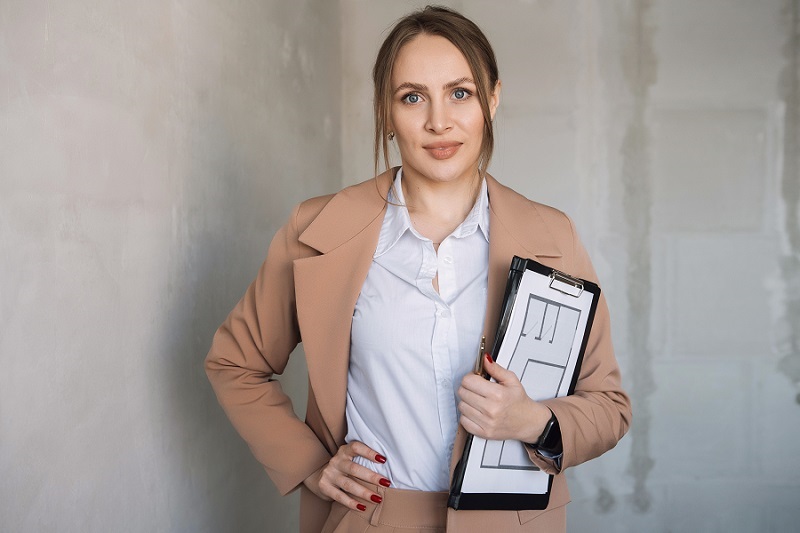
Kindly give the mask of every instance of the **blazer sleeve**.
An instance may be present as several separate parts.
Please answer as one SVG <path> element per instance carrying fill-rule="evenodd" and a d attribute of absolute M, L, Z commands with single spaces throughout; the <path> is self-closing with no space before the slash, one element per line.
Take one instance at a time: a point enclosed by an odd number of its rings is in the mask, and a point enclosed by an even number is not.
<path fill-rule="evenodd" d="M 557 474 L 569 467 L 577 465 L 599 456 L 614 447 L 628 430 L 632 416 L 630 399 L 622 388 L 620 372 L 612 345 L 609 312 L 605 297 L 601 292 L 575 391 L 573 395 L 543 401 L 542 403 L 552 410 L 559 422 L 562 437 L 563 453 L 560 464 L 533 451 L 528 452 L 534 463 L 548 473 Z M 565 268 L 569 268 L 568 273 L 597 283 L 597 277 L 586 250 L 580 241 L 572 221 L 563 215 L 568 221 L 572 262 L 565 262 Z"/>
<path fill-rule="evenodd" d="M 312 430 L 295 415 L 290 399 L 273 376 L 284 371 L 290 354 L 301 339 L 297 320 L 294 286 L 293 259 L 310 255 L 312 251 L 298 242 L 299 205 L 294 210 L 288 222 L 277 233 L 273 239 L 266 258 L 255 279 L 214 336 L 211 348 L 205 360 L 205 369 L 219 402 L 235 428 L 249 446 L 256 459 L 262 464 L 280 492 L 285 495 L 298 487 L 302 481 L 329 461 L 330 454 Z"/>

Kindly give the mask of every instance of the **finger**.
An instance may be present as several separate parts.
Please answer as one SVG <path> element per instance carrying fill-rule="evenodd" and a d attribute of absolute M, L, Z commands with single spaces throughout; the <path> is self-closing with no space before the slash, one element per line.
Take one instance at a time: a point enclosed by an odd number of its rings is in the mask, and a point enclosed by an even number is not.
<path fill-rule="evenodd" d="M 373 462 L 384 464 L 386 462 L 387 458 L 371 448 L 362 442 L 358 441 L 352 441 L 350 444 L 350 448 L 354 454 L 361 456 Z"/>
<path fill-rule="evenodd" d="M 342 505 L 350 509 L 357 511 L 366 511 L 366 506 L 362 502 L 355 499 L 349 495 L 343 490 L 336 486 L 332 486 L 323 490 L 325 494 Z"/>
<path fill-rule="evenodd" d="M 493 389 L 499 385 L 474 374 L 467 374 L 462 380 L 461 387 L 478 395 L 485 398 L 493 396 Z"/>
<path fill-rule="evenodd" d="M 460 423 L 465 430 L 470 433 L 474 435 L 479 437 L 486 438 L 486 434 L 483 428 L 478 424 L 474 421 L 464 415 L 462 415 L 459 420 Z"/>
<path fill-rule="evenodd" d="M 351 509 L 363 511 L 365 508 L 363 504 L 364 501 L 371 501 L 375 503 L 381 503 L 382 498 L 371 490 L 340 470 L 335 468 L 328 471 L 319 485 L 320 489 L 325 495 L 334 500 Z"/>
<path fill-rule="evenodd" d="M 346 473 L 350 477 L 362 480 L 375 485 L 389 486 L 389 481 L 376 472 L 364 466 L 354 462 L 351 462 Z"/>
<path fill-rule="evenodd" d="M 474 409 L 483 413 L 483 407 L 487 400 L 485 396 L 482 396 L 464 387 L 460 387 L 458 391 L 458 395 L 462 402 L 463 403 L 468 405 Z"/>
<path fill-rule="evenodd" d="M 361 485 L 356 486 L 351 484 L 350 478 L 355 478 L 372 484 L 390 488 L 391 482 L 373 470 L 355 461 L 355 457 L 362 457 L 374 462 L 385 462 L 385 458 L 360 441 L 352 441 L 351 443 L 341 446 L 336 454 L 329 463 L 330 468 L 326 470 L 328 484 L 338 488 L 353 488 L 356 495 L 365 500 L 370 500 L 376 503 L 380 503 L 381 497 Z"/>
<path fill-rule="evenodd" d="M 484 427 L 487 425 L 488 419 L 481 411 L 470 405 L 462 401 L 458 404 L 458 409 L 462 416 L 464 416 L 476 424 Z"/>
<path fill-rule="evenodd" d="M 374 503 L 381 503 L 382 499 L 378 494 L 359 483 L 354 479 L 346 476 L 342 481 L 340 487 L 350 499 L 358 498 L 362 501 L 370 501 Z"/>
<path fill-rule="evenodd" d="M 494 361 L 488 353 L 485 357 L 484 367 L 488 374 L 499 383 L 514 382 L 519 382 L 517 375 L 503 367 Z"/>
<path fill-rule="evenodd" d="M 346 478 L 351 478 L 358 479 L 377 486 L 390 487 L 392 482 L 376 472 L 364 466 L 354 462 L 346 458 L 342 458 L 338 460 L 333 460 L 329 463 L 331 468 L 324 472 L 325 479 L 328 483 L 337 487 L 343 487 Z"/>

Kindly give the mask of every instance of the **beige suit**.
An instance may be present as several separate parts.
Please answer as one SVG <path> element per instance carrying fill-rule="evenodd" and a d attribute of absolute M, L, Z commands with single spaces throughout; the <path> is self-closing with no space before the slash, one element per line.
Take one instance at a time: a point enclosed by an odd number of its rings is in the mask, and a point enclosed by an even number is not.
<path fill-rule="evenodd" d="M 304 479 L 324 465 L 343 443 L 346 432 L 345 405 L 351 324 L 354 307 L 376 248 L 392 174 L 387 172 L 375 179 L 348 188 L 336 194 L 307 200 L 295 208 L 288 223 L 276 234 L 257 277 L 216 334 L 206 361 L 206 371 L 224 410 L 283 495 L 301 487 L 301 532 L 318 532 L 331 507 L 301 485 Z M 486 339 L 493 339 L 511 256 L 529 257 L 573 275 L 597 281 L 587 253 L 578 240 L 571 221 L 560 211 L 531 201 L 487 176 L 490 211 L 490 243 L 487 310 L 485 329 Z M 559 419 L 564 447 L 562 470 L 596 457 L 615 446 L 627 430 L 631 416 L 629 399 L 621 388 L 619 371 L 612 349 L 607 304 L 601 296 L 574 396 L 545 401 Z M 302 339 L 309 373 L 309 397 L 305 423 L 295 416 L 289 399 L 273 376 L 284 371 L 289 355 Z M 448 510 L 448 531 L 484 531 L 510 512 Z M 532 461 L 555 476 L 548 510 L 564 506 L 570 500 L 565 479 L 550 462 L 531 453 Z M 521 531 L 538 531 L 535 519 L 545 511 L 511 512 Z M 458 431 L 454 450 L 463 450 L 464 431 Z"/>

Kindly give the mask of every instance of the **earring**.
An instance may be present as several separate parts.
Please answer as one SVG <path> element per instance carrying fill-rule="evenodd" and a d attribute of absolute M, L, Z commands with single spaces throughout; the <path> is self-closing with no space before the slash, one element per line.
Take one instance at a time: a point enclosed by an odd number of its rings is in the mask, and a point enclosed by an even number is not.
<path fill-rule="evenodd" d="M 391 131 L 388 135 L 388 140 L 390 141 L 394 140 L 395 136 L 395 132 Z"/>

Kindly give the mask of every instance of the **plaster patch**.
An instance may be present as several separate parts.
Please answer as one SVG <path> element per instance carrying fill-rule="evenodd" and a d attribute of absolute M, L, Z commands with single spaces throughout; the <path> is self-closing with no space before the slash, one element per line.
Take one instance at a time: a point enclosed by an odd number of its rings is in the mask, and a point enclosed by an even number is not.
<path fill-rule="evenodd" d="M 783 149 L 783 164 L 780 189 L 781 210 L 782 218 L 779 228 L 783 244 L 783 254 L 779 266 L 781 278 L 779 301 L 780 313 L 777 317 L 776 340 L 777 351 L 782 356 L 778 364 L 778 369 L 800 388 L 800 0 L 788 0 L 784 8 L 784 20 L 790 24 L 787 41 L 784 47 L 785 65 L 781 74 L 779 91 L 785 104 Z M 795 399 L 800 405 L 800 392 Z"/>
<path fill-rule="evenodd" d="M 300 70 L 304 83 L 310 84 L 313 77 L 314 66 L 312 58 L 304 46 L 300 46 L 297 52 L 300 65 Z"/>
<path fill-rule="evenodd" d="M 627 280 L 628 349 L 631 355 L 630 359 L 631 377 L 629 390 L 635 415 L 630 431 L 631 455 L 628 471 L 635 480 L 631 500 L 634 510 L 643 513 L 651 509 L 652 499 L 646 481 L 655 463 L 650 454 L 650 414 L 649 398 L 655 389 L 652 371 L 652 353 L 649 345 L 652 305 L 651 247 L 652 231 L 652 183 L 650 157 L 650 136 L 647 118 L 650 88 L 656 81 L 657 61 L 653 43 L 655 30 L 649 20 L 652 4 L 650 0 L 637 0 L 627 12 L 622 12 L 621 28 L 626 32 L 622 60 L 622 68 L 626 84 L 632 97 L 632 109 L 621 147 L 623 195 L 622 204 L 626 226 L 626 246 L 628 253 Z"/>
<path fill-rule="evenodd" d="M 293 50 L 293 46 L 288 32 L 284 32 L 281 50 L 281 58 L 282 64 L 284 68 L 288 68 L 292 62 Z"/>
<path fill-rule="evenodd" d="M 605 487 L 600 487 L 595 500 L 595 507 L 598 513 L 602 514 L 606 514 L 612 511 L 615 506 L 616 502 L 614 495 Z"/>

